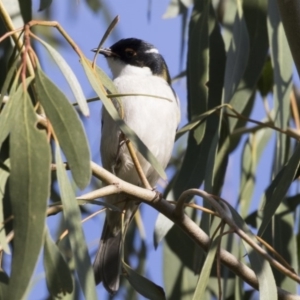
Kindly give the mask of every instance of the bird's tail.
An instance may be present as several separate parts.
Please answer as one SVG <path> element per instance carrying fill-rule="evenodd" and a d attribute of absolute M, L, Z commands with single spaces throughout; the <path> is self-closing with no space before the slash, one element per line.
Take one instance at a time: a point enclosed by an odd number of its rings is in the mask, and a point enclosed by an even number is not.
<path fill-rule="evenodd" d="M 95 260 L 93 265 L 95 277 L 96 284 L 98 284 L 102 281 L 105 288 L 108 292 L 112 294 L 116 293 L 119 287 L 120 274 L 121 262 L 121 247 L 122 235 L 121 230 L 115 235 L 113 234 L 108 225 L 106 219 L 103 230 L 100 243 Z"/>

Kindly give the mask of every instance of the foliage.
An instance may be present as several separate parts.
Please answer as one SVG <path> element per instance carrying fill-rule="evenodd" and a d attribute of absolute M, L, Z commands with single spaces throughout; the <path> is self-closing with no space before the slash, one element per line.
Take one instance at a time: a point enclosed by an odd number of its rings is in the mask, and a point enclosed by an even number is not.
<path fill-rule="evenodd" d="M 214 296 L 220 299 L 248 299 L 259 289 L 260 299 L 295 299 L 300 280 L 297 274 L 299 255 L 299 195 L 291 192 L 291 184 L 299 174 L 300 148 L 299 143 L 299 109 L 293 79 L 293 60 L 289 47 L 295 44 L 291 33 L 287 41 L 277 2 L 264 0 L 220 1 L 214 6 L 210 0 L 172 0 L 164 17 L 182 16 L 183 28 L 188 26 L 187 59 L 186 73 L 188 94 L 188 124 L 179 130 L 177 137 L 188 134 L 182 159 L 171 161 L 175 173 L 161 198 L 153 191 L 126 184 L 91 161 L 90 152 L 82 122 L 68 98 L 47 76 L 32 45 L 37 42 L 44 46 L 67 80 L 83 116 L 89 116 L 89 108 L 81 87 L 72 69 L 56 49 L 57 43 L 50 44 L 39 37 L 39 30 L 44 33 L 56 29 L 74 50 L 93 89 L 108 111 L 137 150 L 150 161 L 161 177 L 165 176 L 164 171 L 143 143 L 120 117 L 122 95 L 117 95 L 110 78 L 87 58 L 58 23 L 32 20 L 31 0 L 19 1 L 21 15 L 26 25 L 16 31 L 11 22 L 11 1 L 1 1 L 0 46 L 3 51 L 0 60 L 1 111 L 0 116 L 0 221 L 2 225 L 0 240 L 2 264 L 12 254 L 10 270 L 0 270 L 0 299 L 24 299 L 30 290 L 32 278 L 41 250 L 47 286 L 51 297 L 77 298 L 80 289 L 86 299 L 97 299 L 89 252 L 81 225 L 82 204 L 89 203 L 105 206 L 100 211 L 104 211 L 107 205 L 97 199 L 110 193 L 124 192 L 135 196 L 161 213 L 155 223 L 154 242 L 155 247 L 163 241 L 164 289 L 150 281 L 144 273 L 144 263 L 147 247 L 136 226 L 131 226 L 126 239 L 126 248 L 122 284 L 129 300 L 137 297 L 133 290 L 150 299 L 210 299 Z M 223 200 L 220 196 L 226 187 L 229 157 L 241 143 L 243 149 L 240 159 L 239 198 Z M 271 171 L 264 171 L 271 181 L 254 212 L 251 204 L 259 173 L 259 161 L 266 150 L 274 157 Z M 54 243 L 47 227 L 47 216 L 63 213 L 63 226 L 67 231 Z M 110 185 L 76 198 L 75 190 L 84 188 L 91 182 L 91 175 Z M 255 104 L 262 101 L 265 105 L 265 117 L 258 121 L 253 114 Z M 131 253 L 136 253 L 139 259 L 137 269 L 133 269 L 125 262 Z M 51 0 L 41 0 L 39 8 L 51 16 Z M 102 2 L 94 0 L 86 2 L 95 11 L 104 8 Z M 275 141 L 272 151 L 269 141 L 272 137 Z M 136 238 L 140 241 L 140 249 L 136 249 Z M 141 227 L 138 213 L 135 222 Z M 199 197 L 203 198 L 203 206 L 199 206 Z M 246 282 L 250 287 L 248 291 L 243 288 Z M 283 16 L 285 7 L 280 6 Z"/>

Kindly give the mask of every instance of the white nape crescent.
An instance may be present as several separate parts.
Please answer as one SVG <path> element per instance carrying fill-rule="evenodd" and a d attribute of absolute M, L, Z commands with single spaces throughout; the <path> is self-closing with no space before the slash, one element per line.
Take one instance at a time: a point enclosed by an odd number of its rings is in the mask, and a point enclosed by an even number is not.
<path fill-rule="evenodd" d="M 158 54 L 159 53 L 158 49 L 154 48 L 148 50 L 146 50 L 145 53 L 157 53 Z"/>

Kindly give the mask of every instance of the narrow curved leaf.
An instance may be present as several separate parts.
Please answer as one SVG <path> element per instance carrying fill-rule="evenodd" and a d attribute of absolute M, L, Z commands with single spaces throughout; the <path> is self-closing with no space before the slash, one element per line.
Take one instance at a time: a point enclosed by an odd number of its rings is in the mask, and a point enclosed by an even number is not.
<path fill-rule="evenodd" d="M 14 119 L 15 125 L 10 136 L 10 155 L 11 169 L 9 187 L 13 217 L 14 235 L 14 249 L 8 293 L 7 299 L 22 299 L 34 270 L 42 244 L 46 216 L 47 200 L 49 195 L 50 181 L 50 151 L 45 132 L 39 131 L 36 127 L 37 119 L 30 100 L 27 93 L 25 91 L 18 99 L 18 104 Z"/>
<path fill-rule="evenodd" d="M 0 225 L 0 244 L 4 251 L 8 254 L 10 254 L 10 249 L 7 242 L 6 237 L 5 228 L 3 224 L 4 220 L 3 211 L 3 199 L 5 191 L 5 188 L 9 174 L 10 162 L 8 158 L 4 163 L 4 166 L 8 167 L 6 169 L 2 167 L 0 169 Z"/>
<path fill-rule="evenodd" d="M 278 174 L 274 179 L 271 184 L 266 191 L 264 196 L 263 203 L 264 204 L 263 211 L 263 215 L 262 222 L 260 226 L 258 231 L 258 235 L 261 236 L 269 223 L 271 219 L 274 215 L 281 202 L 285 196 L 294 178 L 298 168 L 300 161 L 300 142 L 296 148 L 293 155 L 289 160 L 287 164 Z"/>
<path fill-rule="evenodd" d="M 68 265 L 64 259 L 58 248 L 54 242 L 51 238 L 48 230 L 45 230 L 44 254 L 44 258 L 43 262 L 45 270 L 46 276 L 47 285 L 48 289 L 53 297 L 57 297 L 60 294 L 72 293 L 73 289 L 73 284 L 71 271 L 69 269 Z"/>
<path fill-rule="evenodd" d="M 40 0 L 40 5 L 38 11 L 42 11 L 50 7 L 50 6 L 52 2 L 52 0 Z"/>
<path fill-rule="evenodd" d="M 37 94 L 46 114 L 49 119 L 63 151 L 66 157 L 75 182 L 82 190 L 90 181 L 91 176 L 90 161 L 90 153 L 85 133 L 81 122 L 76 112 L 63 93 L 53 83 L 40 68 L 37 68 L 36 75 L 36 88 Z"/>
<path fill-rule="evenodd" d="M 246 68 L 248 59 L 249 49 L 249 41 L 248 34 L 244 18 L 242 14 L 237 9 L 233 27 L 232 39 L 230 43 L 229 48 L 227 55 L 225 76 L 224 83 L 225 94 L 224 95 L 224 102 L 229 103 L 233 96 L 241 80 Z"/>
<path fill-rule="evenodd" d="M 275 281 L 271 267 L 268 261 L 266 260 L 259 254 L 254 250 L 245 242 L 243 241 L 244 246 L 247 250 L 251 266 L 255 273 L 257 277 L 259 285 L 260 299 L 263 300 L 270 300 L 277 299 L 277 289 Z M 232 206 L 226 203 L 230 210 L 235 223 L 239 228 L 246 232 L 248 236 L 252 238 L 252 240 L 256 242 L 256 240 L 254 236 L 240 215 L 236 211 Z"/>
<path fill-rule="evenodd" d="M 32 0 L 20 0 L 18 1 L 19 3 L 20 11 L 23 18 L 24 23 L 27 23 L 31 21 L 32 19 Z"/>
<path fill-rule="evenodd" d="M 275 114 L 275 126 L 284 129 L 288 126 L 288 120 L 290 116 L 290 95 L 292 86 L 293 66 L 293 62 L 290 50 L 285 33 L 276 1 L 269 1 L 268 10 L 268 29 L 270 44 L 270 48 L 271 60 L 274 72 L 274 77 L 273 98 Z M 287 151 L 286 143 L 288 138 L 285 134 L 277 133 L 277 137 L 275 157 L 274 172 L 276 174 L 286 162 L 287 158 Z"/>
<path fill-rule="evenodd" d="M 193 296 L 193 300 L 203 299 L 205 298 L 205 294 L 206 288 L 208 284 L 213 264 L 218 247 L 217 246 L 220 241 L 220 236 L 215 239 L 212 242 L 208 251 L 207 256 L 206 258 L 198 280 L 197 286 L 195 292 Z"/>
<path fill-rule="evenodd" d="M 89 116 L 89 108 L 87 102 L 80 84 L 77 78 L 71 68 L 60 54 L 60 53 L 47 43 L 42 40 L 39 40 L 40 42 L 47 50 L 60 69 L 68 83 L 78 104 L 80 109 L 84 116 Z"/>
<path fill-rule="evenodd" d="M 132 269 L 124 262 L 123 262 L 122 266 L 126 273 L 125 277 L 137 292 L 148 299 L 155 300 L 166 299 L 164 291 L 161 287 L 155 284 L 149 280 L 142 276 L 137 273 Z"/>
<path fill-rule="evenodd" d="M 246 217 L 248 213 L 249 207 L 252 203 L 251 199 L 254 191 L 255 185 L 256 175 L 255 175 L 258 163 L 261 156 L 270 139 L 273 132 L 270 128 L 266 128 L 261 130 L 250 135 L 246 142 L 245 141 L 244 148 L 242 153 L 241 162 L 241 179 L 239 197 L 239 201 L 241 213 L 242 217 Z"/>
<path fill-rule="evenodd" d="M 19 105 L 20 105 L 20 98 L 24 95 L 23 86 L 21 85 L 20 84 L 15 93 L 12 93 L 9 100 L 5 106 L 4 107 L 0 115 L 0 147 L 8 135 L 11 129 L 15 123 L 14 115 L 15 115 Z M 33 79 L 33 77 L 31 77 L 26 79 L 27 80 L 27 84 L 28 86 Z"/>
<path fill-rule="evenodd" d="M 83 293 L 86 299 L 97 300 L 97 294 L 96 296 L 94 274 L 91 265 L 91 263 L 82 227 L 81 226 L 81 217 L 79 207 L 77 203 L 73 189 L 67 175 L 62 159 L 59 145 L 56 145 L 55 154 L 55 158 L 57 166 L 57 174 L 61 198 L 64 208 L 63 212 L 68 231 L 69 231 L 69 238 L 75 261 L 75 267 Z"/>
<path fill-rule="evenodd" d="M 15 59 L 8 72 L 6 75 L 5 80 L 2 87 L 1 91 L 0 100 L 0 105 L 2 104 L 4 96 L 5 96 L 8 91 L 9 86 L 11 83 L 12 79 L 15 74 L 17 65 L 19 61 L 19 53 Z"/>
<path fill-rule="evenodd" d="M 154 245 L 155 249 L 157 249 L 158 245 L 162 240 L 171 228 L 173 227 L 174 223 L 170 219 L 163 215 L 164 214 L 159 213 L 157 218 L 156 220 L 153 237 Z"/>
<path fill-rule="evenodd" d="M 80 61 L 92 86 L 94 90 L 102 101 L 106 109 L 111 116 L 118 125 L 127 138 L 133 143 L 135 147 L 142 155 L 153 167 L 160 176 L 164 179 L 166 179 L 166 175 L 163 168 L 158 162 L 154 155 L 150 152 L 146 146 L 141 140 L 134 132 L 132 129 L 130 129 L 120 117 L 116 109 L 111 100 L 107 97 L 101 80 L 101 76 L 99 76 L 99 71 L 95 71 L 92 67 L 91 62 L 82 56 Z"/>

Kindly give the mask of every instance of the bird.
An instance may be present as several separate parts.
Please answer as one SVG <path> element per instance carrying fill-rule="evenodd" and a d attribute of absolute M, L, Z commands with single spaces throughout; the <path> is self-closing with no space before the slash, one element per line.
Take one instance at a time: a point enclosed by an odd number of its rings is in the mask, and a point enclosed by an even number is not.
<path fill-rule="evenodd" d="M 108 48 L 102 48 L 98 50 L 106 59 L 112 74 L 114 84 L 119 94 L 131 94 L 121 97 L 123 119 L 128 126 L 134 131 L 156 158 L 163 168 L 166 168 L 171 156 L 174 145 L 176 132 L 180 119 L 180 107 L 179 100 L 171 85 L 171 80 L 168 68 L 164 59 L 155 46 L 138 38 L 128 38 L 120 40 Z M 93 266 L 96 284 L 102 282 L 105 289 L 111 294 L 115 294 L 119 289 L 121 269 L 122 241 L 129 224 L 138 208 L 139 204 L 136 199 L 132 200 L 121 194 L 106 196 L 105 201 L 118 207 L 124 213 L 122 222 L 122 213 L 110 209 L 106 209 L 106 217 L 99 245 Z M 102 113 L 101 145 L 100 150 L 103 167 L 125 181 L 138 186 L 143 186 L 123 139 L 123 133 L 103 106 Z M 150 164 L 138 151 L 137 156 L 143 171 L 150 185 L 154 188 L 159 178 L 158 174 Z M 92 50 L 96 53 L 97 48 Z"/>

